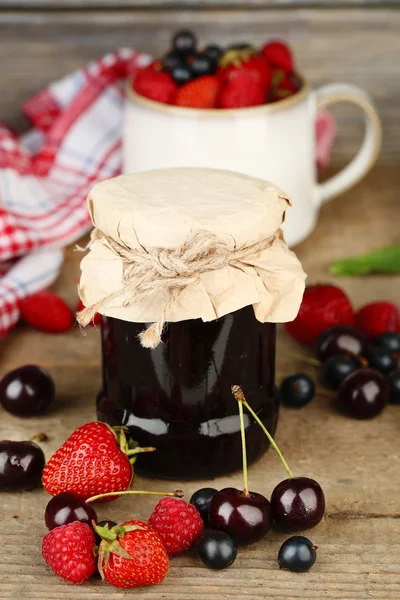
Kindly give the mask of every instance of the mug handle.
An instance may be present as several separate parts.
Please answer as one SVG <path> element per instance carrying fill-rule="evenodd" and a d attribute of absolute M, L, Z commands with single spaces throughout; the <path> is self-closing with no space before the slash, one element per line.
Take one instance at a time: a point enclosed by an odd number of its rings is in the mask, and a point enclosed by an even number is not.
<path fill-rule="evenodd" d="M 362 144 L 356 155 L 346 167 L 322 184 L 317 184 L 317 202 L 321 204 L 335 197 L 350 188 L 363 178 L 376 161 L 381 147 L 382 133 L 380 120 L 371 97 L 364 91 L 355 85 L 342 83 L 334 83 L 323 86 L 316 91 L 316 98 L 317 108 L 321 108 L 337 102 L 349 102 L 361 108 L 364 114 L 365 132 Z"/>

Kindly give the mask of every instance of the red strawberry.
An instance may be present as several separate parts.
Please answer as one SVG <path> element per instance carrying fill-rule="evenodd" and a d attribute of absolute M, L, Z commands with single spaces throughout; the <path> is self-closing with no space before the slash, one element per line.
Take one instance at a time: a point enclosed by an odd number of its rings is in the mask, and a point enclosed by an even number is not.
<path fill-rule="evenodd" d="M 244 70 L 242 72 L 238 72 L 236 76 L 226 83 L 220 95 L 220 107 L 226 109 L 248 107 L 265 104 L 266 98 L 264 90 L 251 73 Z"/>
<path fill-rule="evenodd" d="M 158 61 L 156 61 L 147 67 L 138 71 L 133 82 L 133 88 L 138 94 L 155 101 L 168 104 L 172 104 L 174 100 L 178 87 L 169 73 L 160 70 L 160 65 Z"/>
<path fill-rule="evenodd" d="M 90 325 L 94 325 L 96 326 L 101 324 L 101 315 L 100 313 L 96 313 L 94 317 L 90 323 Z M 82 301 L 79 298 L 76 308 L 76 312 L 79 312 L 85 308 L 85 307 Z"/>
<path fill-rule="evenodd" d="M 148 524 L 137 520 L 130 520 L 105 532 L 105 539 L 100 543 L 98 567 L 103 579 L 113 586 L 120 588 L 134 588 L 157 584 L 164 580 L 169 567 L 168 556 L 160 536 L 150 528 Z M 102 528 L 97 527 L 98 534 L 102 535 Z"/>
<path fill-rule="evenodd" d="M 203 521 L 197 509 L 183 500 L 179 500 L 175 498 L 165 497 L 159 501 L 149 519 L 149 524 L 160 536 L 169 554 L 178 554 L 189 548 L 200 535 L 204 528 Z"/>
<path fill-rule="evenodd" d="M 87 524 L 77 521 L 58 527 L 57 527 L 46 534 L 42 541 L 42 556 L 48 565 L 56 575 L 71 583 L 79 584 L 89 579 L 96 572 L 96 560 L 94 551 L 96 544 L 93 532 Z"/>
<path fill-rule="evenodd" d="M 283 42 L 279 40 L 273 40 L 268 42 L 262 47 L 261 52 L 266 59 L 270 66 L 276 69 L 280 69 L 288 73 L 292 72 L 294 69 L 294 60 L 291 52 L 288 46 Z"/>
<path fill-rule="evenodd" d="M 359 310 L 355 316 L 355 322 L 356 326 L 368 339 L 373 340 L 383 333 L 388 332 L 400 332 L 400 317 L 398 307 L 392 303 L 385 301 L 378 301 L 366 305 Z"/>
<path fill-rule="evenodd" d="M 61 333 L 70 329 L 73 325 L 75 320 L 73 312 L 61 297 L 49 291 L 42 291 L 22 300 L 20 307 L 22 318 L 31 326 L 39 330 L 52 333 Z"/>
<path fill-rule="evenodd" d="M 291 336 L 300 343 L 312 345 L 323 331 L 335 325 L 354 325 L 354 314 L 350 301 L 344 292 L 334 285 L 322 284 L 311 286 L 306 288 L 298 315 L 294 321 L 285 324 L 286 329 Z"/>
<path fill-rule="evenodd" d="M 108 425 L 98 422 L 92 422 L 77 428 L 58 450 L 52 456 L 44 469 L 42 479 L 43 485 L 49 494 L 54 496 L 64 492 L 74 492 L 85 500 L 93 496 L 106 493 L 126 490 L 130 485 L 134 477 L 132 465 L 127 454 L 135 458 L 135 450 L 130 450 L 123 432 L 119 435 L 119 440 L 114 432 Z M 110 501 L 113 497 L 102 499 L 102 501 Z"/>
<path fill-rule="evenodd" d="M 288 97 L 294 94 L 301 89 L 302 85 L 302 81 L 295 73 L 285 74 L 281 71 L 275 71 L 275 74 L 282 73 L 283 77 L 279 79 L 275 87 L 273 87 L 272 94 L 274 100 L 279 100 L 283 98 Z"/>
<path fill-rule="evenodd" d="M 181 86 L 178 91 L 175 98 L 175 105 L 186 107 L 208 109 L 216 108 L 218 105 L 217 99 L 221 88 L 221 81 L 216 75 L 205 75 Z"/>
<path fill-rule="evenodd" d="M 249 72 L 265 91 L 266 94 L 270 87 L 272 78 L 272 71 L 269 65 L 265 59 L 261 54 L 250 54 L 245 50 L 232 50 L 225 54 L 221 62 L 221 66 L 218 71 L 218 74 L 225 83 L 231 80 L 244 71 Z"/>

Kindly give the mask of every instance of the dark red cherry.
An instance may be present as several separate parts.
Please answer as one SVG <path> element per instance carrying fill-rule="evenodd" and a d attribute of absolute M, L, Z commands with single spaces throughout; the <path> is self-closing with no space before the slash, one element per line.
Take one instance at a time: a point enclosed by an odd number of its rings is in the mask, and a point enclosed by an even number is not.
<path fill-rule="evenodd" d="M 251 491 L 247 496 L 244 492 L 234 488 L 224 488 L 217 493 L 211 501 L 209 519 L 210 524 L 213 529 L 225 532 L 229 535 L 237 542 L 241 544 L 247 544 L 255 542 L 265 536 L 271 526 L 271 509 L 269 501 L 262 495 Z"/>
<path fill-rule="evenodd" d="M 311 528 L 318 524 L 324 516 L 325 508 L 325 499 L 323 491 L 319 484 L 315 480 L 305 477 L 295 477 L 285 480 L 278 484 L 273 491 L 271 498 L 271 508 L 274 525 L 281 530 L 287 532 L 293 532 Z"/>
<path fill-rule="evenodd" d="M 323 362 L 331 356 L 342 354 L 349 354 L 365 356 L 367 349 L 367 345 L 364 337 L 354 327 L 343 325 L 337 325 L 325 330 L 320 336 L 317 341 L 316 351 L 318 359 Z"/>
<path fill-rule="evenodd" d="M 383 374 L 374 369 L 364 368 L 351 373 L 341 384 L 335 400 L 335 406 L 340 412 L 358 419 L 367 419 L 372 418 L 379 414 L 385 407 L 389 399 L 389 382 Z"/>
<path fill-rule="evenodd" d="M 0 491 L 28 490 L 40 485 L 43 469 L 45 465 L 45 458 L 42 449 L 35 443 L 28 441 L 17 442 L 13 441 L 4 440 L 0 442 Z"/>
<path fill-rule="evenodd" d="M 9 372 L 3 378 L 0 383 L 0 401 L 4 409 L 16 416 L 27 417 L 44 414 L 54 400 L 55 392 L 54 383 L 49 375 L 39 367 L 34 365 L 27 365 Z"/>
<path fill-rule="evenodd" d="M 97 522 L 97 515 L 93 508 L 88 504 L 77 494 L 72 492 L 63 492 L 52 498 L 48 503 L 45 510 L 45 523 L 49 530 L 51 530 L 57 527 L 71 523 L 75 521 L 79 521 L 92 527 L 92 521 Z"/>

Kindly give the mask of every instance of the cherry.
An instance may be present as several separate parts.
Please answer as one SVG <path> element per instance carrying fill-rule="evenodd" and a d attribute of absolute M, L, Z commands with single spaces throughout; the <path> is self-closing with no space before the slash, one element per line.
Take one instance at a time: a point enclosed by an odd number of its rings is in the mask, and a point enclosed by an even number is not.
<path fill-rule="evenodd" d="M 203 563 L 209 568 L 220 570 L 228 567 L 235 561 L 237 554 L 237 550 L 231 537 L 225 533 L 218 531 L 205 533 L 200 541 L 198 549 L 199 555 Z"/>
<path fill-rule="evenodd" d="M 376 345 L 386 349 L 391 353 L 400 353 L 400 334 L 393 332 L 387 332 L 380 335 L 375 341 Z"/>
<path fill-rule="evenodd" d="M 92 521 L 97 522 L 97 515 L 93 508 L 82 499 L 78 494 L 71 492 L 63 492 L 52 498 L 48 503 L 45 510 L 45 523 L 49 530 L 59 526 L 68 524 L 75 521 L 79 521 L 92 527 Z"/>
<path fill-rule="evenodd" d="M 271 498 L 271 507 L 274 523 L 280 530 L 287 531 L 298 531 L 314 527 L 322 520 L 325 510 L 325 499 L 323 491 L 319 484 L 315 480 L 305 477 L 293 477 L 283 481 L 277 485 L 273 491 Z"/>
<path fill-rule="evenodd" d="M 388 379 L 390 388 L 389 402 L 392 404 L 400 404 L 400 370 L 397 370 L 390 374 Z"/>
<path fill-rule="evenodd" d="M 366 342 L 363 336 L 353 327 L 344 325 L 336 325 L 324 331 L 318 338 L 316 349 L 318 359 L 324 362 L 328 358 L 331 356 L 341 354 L 365 355 L 367 350 Z"/>
<path fill-rule="evenodd" d="M 281 547 L 278 554 L 278 563 L 280 568 L 295 572 L 304 572 L 309 570 L 314 564 L 316 560 L 316 553 L 317 547 L 313 545 L 309 539 L 303 536 L 293 536 L 284 542 Z"/>
<path fill-rule="evenodd" d="M 45 458 L 42 449 L 36 444 L 30 441 L 24 441 L 20 442 L 4 440 L 0 442 L 0 491 L 11 490 L 26 490 L 31 489 L 40 485 L 43 469 L 45 465 Z"/>
<path fill-rule="evenodd" d="M 55 387 L 51 378 L 47 373 L 37 366 L 33 365 L 27 365 L 11 371 L 4 376 L 0 383 L 0 401 L 4 409 L 16 416 L 28 417 L 42 414 L 46 412 L 54 399 L 55 393 Z"/>
<path fill-rule="evenodd" d="M 370 366 L 375 369 L 386 375 L 390 373 L 396 369 L 397 365 L 397 361 L 392 355 L 389 350 L 379 346 L 371 349 L 367 354 L 367 358 Z"/>
<path fill-rule="evenodd" d="M 198 510 L 205 525 L 207 525 L 209 521 L 209 511 L 211 502 L 214 497 L 218 492 L 218 490 L 213 488 L 201 488 L 193 494 L 190 500 L 190 504 L 192 504 Z"/>
<path fill-rule="evenodd" d="M 303 407 L 311 401 L 315 394 L 315 385 L 313 380 L 308 375 L 299 373 L 284 378 L 280 386 L 279 391 L 280 400 L 285 406 L 297 408 Z"/>
<path fill-rule="evenodd" d="M 348 375 L 362 366 L 360 359 L 356 356 L 351 354 L 340 354 L 329 357 L 323 364 L 322 369 L 322 378 L 325 385 L 332 390 L 337 390 L 342 382 Z"/>
<path fill-rule="evenodd" d="M 389 384 L 385 377 L 378 371 L 368 368 L 364 368 L 356 371 L 352 373 L 342 382 L 335 400 L 335 406 L 341 412 L 355 418 L 366 419 L 374 417 L 382 411 L 388 402 L 389 392 Z"/>
<path fill-rule="evenodd" d="M 178 53 L 182 55 L 186 55 L 194 52 L 197 44 L 197 39 L 193 32 L 189 30 L 181 30 L 176 33 L 173 38 L 172 43 L 173 47 Z"/>

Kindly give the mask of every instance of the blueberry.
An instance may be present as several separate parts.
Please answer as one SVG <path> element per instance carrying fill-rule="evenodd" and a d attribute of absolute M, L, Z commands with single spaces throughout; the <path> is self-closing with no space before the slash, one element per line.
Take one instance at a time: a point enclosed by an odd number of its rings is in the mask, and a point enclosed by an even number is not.
<path fill-rule="evenodd" d="M 370 366 L 376 369 L 382 373 L 386 375 L 390 373 L 396 369 L 397 365 L 397 361 L 391 354 L 387 349 L 380 347 L 373 347 L 367 354 L 367 358 Z"/>
<path fill-rule="evenodd" d="M 386 349 L 391 353 L 400 353 L 400 334 L 392 332 L 387 332 L 382 334 L 376 339 L 375 344 Z"/>
<path fill-rule="evenodd" d="M 337 390 L 344 379 L 352 372 L 361 367 L 361 362 L 355 355 L 347 354 L 335 355 L 330 357 L 323 363 L 322 372 L 322 378 L 325 385 L 332 390 Z"/>
<path fill-rule="evenodd" d="M 295 572 L 304 572 L 309 570 L 314 564 L 316 560 L 316 548 L 309 539 L 303 536 L 293 536 L 284 542 L 281 547 L 278 554 L 278 563 L 280 568 Z"/>
<path fill-rule="evenodd" d="M 199 555 L 203 563 L 209 568 L 219 570 L 229 567 L 235 560 L 237 555 L 237 550 L 231 537 L 226 533 L 217 531 L 213 531 L 203 535 L 198 548 Z"/>
<path fill-rule="evenodd" d="M 390 374 L 388 380 L 389 378 L 389 384 L 390 388 L 389 395 L 389 402 L 392 404 L 400 404 L 400 370 L 396 370 Z"/>
<path fill-rule="evenodd" d="M 313 380 L 308 375 L 299 373 L 286 377 L 281 383 L 279 391 L 281 401 L 285 406 L 298 408 L 303 407 L 311 401 L 315 394 L 315 385 Z"/>
<path fill-rule="evenodd" d="M 190 57 L 189 62 L 192 72 L 196 77 L 206 75 L 214 74 L 216 70 L 216 64 L 214 60 L 206 54 L 199 52 Z"/>
<path fill-rule="evenodd" d="M 201 488 L 192 495 L 190 502 L 199 512 L 203 521 L 207 525 L 208 523 L 208 515 L 211 502 L 214 497 L 218 492 L 218 490 L 211 488 Z"/>
<path fill-rule="evenodd" d="M 181 63 L 176 66 L 171 70 L 171 74 L 176 84 L 181 85 L 185 84 L 191 81 L 194 77 L 191 67 L 187 64 Z"/>
<path fill-rule="evenodd" d="M 193 32 L 189 30 L 182 30 L 177 32 L 173 38 L 172 43 L 173 47 L 178 53 L 182 55 L 186 55 L 191 53 L 195 51 L 197 43 L 197 39 Z"/>

